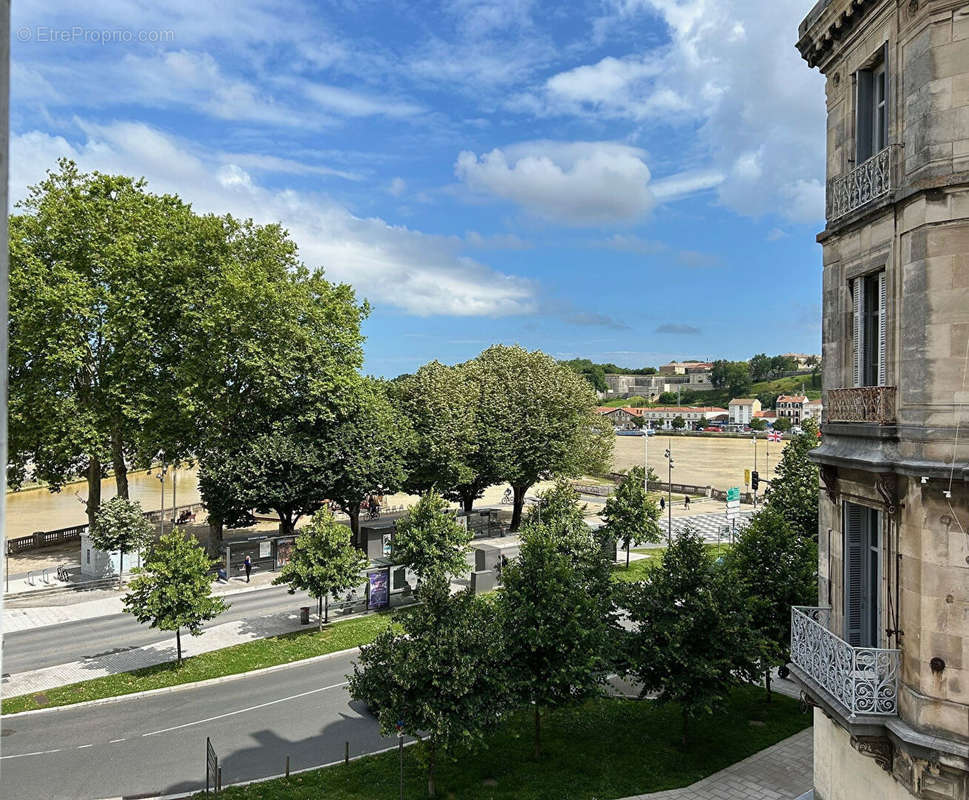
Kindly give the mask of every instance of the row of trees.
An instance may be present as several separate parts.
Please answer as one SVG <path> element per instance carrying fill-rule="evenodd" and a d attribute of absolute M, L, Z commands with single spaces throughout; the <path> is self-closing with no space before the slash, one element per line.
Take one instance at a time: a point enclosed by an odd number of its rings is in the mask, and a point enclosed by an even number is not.
<path fill-rule="evenodd" d="M 582 377 L 544 354 L 515 347 L 492 347 L 469 363 L 452 368 L 436 363 L 393 383 L 361 377 L 363 339 L 359 326 L 370 310 L 346 284 L 334 284 L 299 262 L 296 246 L 282 227 L 196 213 L 176 196 L 151 194 L 142 180 L 81 171 L 65 159 L 28 196 L 11 218 L 10 337 L 10 482 L 14 487 L 29 478 L 45 481 L 53 492 L 81 474 L 88 479 L 87 515 L 92 530 L 101 507 L 101 478 L 113 471 L 118 497 L 127 498 L 127 469 L 190 460 L 200 463 L 200 487 L 217 541 L 224 526 L 247 523 L 252 511 L 276 513 L 284 532 L 331 500 L 346 512 L 356 533 L 360 503 L 372 492 L 439 490 L 469 508 L 490 484 L 509 481 L 515 490 L 514 525 L 518 525 L 527 488 L 548 476 L 600 470 L 607 463 L 612 441 L 595 410 L 595 393 Z"/>
<path fill-rule="evenodd" d="M 801 535 L 774 507 L 762 509 L 726 558 L 715 562 L 697 534 L 687 531 L 677 536 L 647 580 L 636 584 L 612 584 L 603 532 L 593 533 L 585 523 L 577 495 L 567 483 L 560 483 L 543 495 L 540 521 L 537 510 L 530 512 L 522 528 L 520 557 L 504 568 L 502 591 L 491 597 L 448 593 L 448 577 L 464 564 L 466 542 L 453 532 L 453 519 L 429 505 L 409 545 L 395 543 L 395 557 L 416 542 L 439 555 L 422 563 L 418 591 L 422 605 L 410 611 L 363 650 L 350 678 L 350 694 L 370 705 L 386 735 L 398 730 L 423 739 L 430 796 L 435 795 L 435 769 L 440 760 L 481 744 L 486 734 L 508 714 L 528 709 L 535 722 L 531 748 L 536 759 L 542 752 L 542 720 L 548 711 L 598 695 L 610 673 L 629 674 L 641 684 L 643 696 L 677 704 L 682 711 L 684 739 L 694 721 L 720 708 L 735 685 L 766 675 L 771 667 L 786 662 L 790 605 L 809 602 L 815 593 L 815 554 L 813 539 Z M 656 541 L 655 508 L 642 493 L 642 469 L 627 474 L 609 508 L 605 534 L 626 533 L 631 541 Z"/>

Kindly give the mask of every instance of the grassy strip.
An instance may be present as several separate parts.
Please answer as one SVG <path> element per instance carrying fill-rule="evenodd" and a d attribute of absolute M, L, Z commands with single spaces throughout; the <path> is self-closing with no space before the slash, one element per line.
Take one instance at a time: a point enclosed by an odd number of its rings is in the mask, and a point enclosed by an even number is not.
<path fill-rule="evenodd" d="M 612 580 L 616 582 L 637 582 L 645 579 L 651 569 L 660 563 L 666 548 L 634 548 L 631 552 L 642 554 L 646 557 L 631 562 L 628 571 L 625 567 L 624 563 L 613 565 Z M 725 553 L 731 546 L 727 543 L 706 543 L 704 546 L 710 556 L 715 558 Z"/>
<path fill-rule="evenodd" d="M 43 692 L 4 698 L 2 702 L 2 713 L 6 715 L 34 709 L 69 705 L 81 702 L 179 685 L 297 661 L 370 643 L 379 632 L 390 624 L 393 613 L 379 613 L 330 624 L 323 632 L 303 630 L 248 642 L 186 658 L 180 668 L 171 662 L 72 684 Z"/>
<path fill-rule="evenodd" d="M 678 707 L 630 700 L 600 699 L 548 713 L 543 725 L 543 759 L 532 760 L 532 719 L 530 711 L 514 714 L 488 737 L 486 749 L 438 767 L 438 797 L 465 800 L 547 800 L 567 797 L 571 800 L 604 800 L 686 786 L 810 726 L 811 716 L 801 713 L 795 700 L 777 695 L 769 705 L 765 702 L 763 688 L 747 687 L 735 690 L 724 712 L 694 723 L 690 745 L 684 748 L 679 741 L 681 722 Z M 392 752 L 280 779 L 224 790 L 226 800 L 253 798 L 264 800 L 314 800 L 321 797 L 357 800 L 397 796 L 399 777 L 398 754 Z M 427 797 L 419 746 L 405 749 L 405 797 Z M 224 773 L 223 780 L 230 783 L 234 776 Z"/>

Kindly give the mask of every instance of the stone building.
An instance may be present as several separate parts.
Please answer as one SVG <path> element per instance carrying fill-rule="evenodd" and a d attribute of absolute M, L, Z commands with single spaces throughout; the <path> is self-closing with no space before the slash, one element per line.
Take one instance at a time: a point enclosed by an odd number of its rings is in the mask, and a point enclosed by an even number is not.
<path fill-rule="evenodd" d="M 778 416 L 788 419 L 794 425 L 798 425 L 804 417 L 804 410 L 805 404 L 809 402 L 807 397 L 803 395 L 782 395 L 777 398 L 776 405 L 776 409 Z"/>
<path fill-rule="evenodd" d="M 792 610 L 792 672 L 814 708 L 814 789 L 817 800 L 969 799 L 969 409 L 969 4 L 962 0 L 821 0 L 801 23 L 797 47 L 810 67 L 816 67 L 827 77 L 827 224 L 817 238 L 823 246 L 823 444 L 812 453 L 821 470 L 818 607 Z"/>
<path fill-rule="evenodd" d="M 762 409 L 760 401 L 755 398 L 735 398 L 730 400 L 728 404 L 729 414 L 729 422 L 734 425 L 749 425 L 752 420 Z"/>

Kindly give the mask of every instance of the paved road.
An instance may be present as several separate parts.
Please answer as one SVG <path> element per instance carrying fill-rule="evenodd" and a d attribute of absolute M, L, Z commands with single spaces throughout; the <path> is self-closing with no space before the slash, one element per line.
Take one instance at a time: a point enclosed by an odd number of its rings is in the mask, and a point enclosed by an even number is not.
<path fill-rule="evenodd" d="M 135 798 L 203 789 L 205 738 L 210 737 L 221 761 L 224 784 L 282 773 L 288 753 L 294 770 L 342 760 L 347 740 L 354 755 L 392 747 L 397 740 L 380 737 L 375 720 L 347 696 L 344 684 L 353 658 L 340 655 L 330 659 L 202 688 L 127 700 L 105 705 L 4 719 L 0 770 L 3 776 L 3 796 L 23 800 L 88 800 L 107 797 Z"/>
<path fill-rule="evenodd" d="M 3 636 L 3 671 L 12 674 L 75 661 L 94 656 L 144 646 L 168 639 L 172 634 L 153 629 L 139 623 L 127 613 L 107 616 L 10 633 Z M 287 588 L 281 586 L 233 594 L 225 598 L 231 605 L 231 609 L 203 627 L 244 619 L 251 619 L 282 611 L 291 611 L 302 605 L 315 606 L 315 602 L 288 593 Z"/>

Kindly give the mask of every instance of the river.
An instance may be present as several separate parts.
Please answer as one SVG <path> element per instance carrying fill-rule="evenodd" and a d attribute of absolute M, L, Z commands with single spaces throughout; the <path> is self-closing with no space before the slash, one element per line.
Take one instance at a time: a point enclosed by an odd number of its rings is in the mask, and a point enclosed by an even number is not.
<path fill-rule="evenodd" d="M 36 531 L 57 529 L 85 523 L 87 519 L 84 505 L 87 495 L 86 481 L 65 486 L 60 492 L 51 492 L 45 488 L 34 488 L 6 494 L 6 537 L 13 538 L 28 535 Z M 158 510 L 161 506 L 161 482 L 156 474 L 149 475 L 144 471 L 129 473 L 129 498 L 140 502 L 145 511 Z M 175 472 L 175 500 L 178 506 L 200 502 L 196 469 L 183 468 Z M 113 477 L 102 479 L 102 500 L 106 500 L 116 495 L 115 481 Z M 173 483 L 171 469 L 165 477 L 165 506 L 171 508 Z"/>

